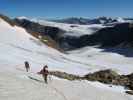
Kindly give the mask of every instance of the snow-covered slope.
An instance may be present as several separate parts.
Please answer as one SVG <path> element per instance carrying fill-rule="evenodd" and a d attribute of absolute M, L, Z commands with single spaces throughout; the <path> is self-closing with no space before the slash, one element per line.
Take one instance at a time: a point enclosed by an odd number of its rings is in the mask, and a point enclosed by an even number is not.
<path fill-rule="evenodd" d="M 1 35 L 0 42 L 0 48 L 1 59 L 0 57 L 1 62 L 5 64 L 4 66 L 6 66 L 6 64 L 12 64 L 12 66 L 19 65 L 23 64 L 24 61 L 29 61 L 32 67 L 31 67 L 35 72 L 39 71 L 46 63 L 50 68 L 57 70 L 60 70 L 72 73 L 79 74 L 86 74 L 83 72 L 88 71 L 84 70 L 87 68 L 81 68 L 82 65 L 80 64 L 76 64 L 76 63 L 65 60 L 65 55 L 43 44 L 38 40 L 29 34 L 23 29 L 16 26 L 13 27 L 11 26 L 7 23 L 1 19 L 0 20 L 0 26 L 1 30 L 0 31 Z M 19 66 L 22 67 L 24 66 Z"/>
<path fill-rule="evenodd" d="M 123 93 L 122 94 L 123 89 L 119 87 L 120 88 L 113 88 L 97 83 L 89 83 L 86 81 L 72 81 L 74 82 L 63 80 L 59 80 L 55 79 L 51 81 L 47 85 L 43 83 L 43 80 L 37 81 L 32 80 L 24 78 L 22 78 L 25 77 L 30 76 L 30 74 L 23 73 L 19 74 L 21 73 L 18 74 L 23 76 L 23 77 L 19 77 L 15 74 L 11 73 L 0 73 L 0 82 L 1 80 L 0 87 L 0 96 L 1 100 L 53 100 L 54 97 L 54 100 L 116 100 L 114 99 L 121 100 L 132 100 L 132 97 Z"/>
<path fill-rule="evenodd" d="M 83 48 L 84 49 L 75 50 L 74 52 L 70 52 L 70 54 L 63 54 L 43 44 L 38 40 L 29 34 L 23 29 L 16 26 L 13 27 L 1 19 L 0 22 L 0 26 L 1 28 L 0 33 L 2 34 L 0 40 L 1 49 L 0 50 L 1 55 L 2 55 L 0 59 L 1 59 L 3 63 L 9 62 L 14 65 L 17 64 L 24 64 L 22 63 L 26 60 L 30 62 L 33 67 L 32 70 L 37 71 L 41 69 L 43 65 L 48 64 L 51 70 L 52 69 L 60 70 L 75 74 L 79 74 L 82 75 L 92 71 L 94 71 L 102 69 L 112 68 L 118 72 L 122 74 L 125 74 L 133 72 L 132 63 L 133 58 L 131 57 L 127 57 L 117 53 L 109 52 L 104 51 L 104 50 L 91 47 Z M 122 48 L 120 52 L 127 52 L 128 54 L 131 53 L 132 55 L 132 51 L 133 50 L 123 49 Z M 9 55 L 10 53 L 10 57 Z"/>
<path fill-rule="evenodd" d="M 132 55 L 133 51 L 132 48 L 111 48 L 108 50 L 107 48 L 107 52 L 105 49 L 101 49 L 90 47 L 86 47 L 84 48 L 72 51 L 69 52 L 69 56 L 72 56 L 76 58 L 81 63 L 87 64 L 88 65 L 90 69 L 94 69 L 94 72 L 97 68 L 97 70 L 104 69 L 112 69 L 120 74 L 128 74 L 133 72 L 133 66 L 132 68 L 133 63 L 133 59 Z M 131 55 L 131 57 L 127 57 L 123 55 L 124 53 L 130 55 Z M 114 52 L 112 51 L 114 50 L 118 52 Z M 119 52 L 121 53 L 116 53 Z"/>
<path fill-rule="evenodd" d="M 30 18 L 31 21 L 36 22 L 42 25 L 47 26 L 57 27 L 66 31 L 67 32 L 63 35 L 66 36 L 64 35 L 69 36 L 78 36 L 78 37 L 83 35 L 90 34 L 91 34 L 104 27 L 106 27 L 101 25 L 101 24 L 85 25 L 71 24 L 59 23 L 45 20 L 31 19 Z"/>
<path fill-rule="evenodd" d="M 40 76 L 36 75 L 36 72 L 40 71 L 41 68 L 46 64 L 48 65 L 50 70 L 58 70 L 63 71 L 74 74 L 83 75 L 89 72 L 91 72 L 97 70 L 109 68 L 112 68 L 119 72 L 123 73 L 124 72 L 131 72 L 132 70 L 131 66 L 132 64 L 131 59 L 117 55 L 110 53 L 101 53 L 99 49 L 97 49 L 91 48 L 90 50 L 86 49 L 82 49 L 78 51 L 70 52 L 70 54 L 63 54 L 43 44 L 38 40 L 29 34 L 22 28 L 15 26 L 11 26 L 6 22 L 4 20 L 0 19 L 0 35 L 1 33 L 0 42 L 0 78 L 0 98 L 3 100 L 43 100 L 41 99 L 53 100 L 53 98 L 59 100 L 100 100 L 113 100 L 117 98 L 117 100 L 132 100 L 132 97 L 129 96 L 123 93 L 123 89 L 119 88 L 112 88 L 102 84 L 97 83 L 93 83 L 85 81 L 74 81 L 72 82 L 64 80 L 60 80 L 55 78 L 52 78 L 52 80 L 49 80 L 49 84 L 45 86 L 42 82 L 42 78 Z M 23 62 L 28 60 L 31 66 L 31 69 L 29 73 L 25 73 Z M 116 63 L 113 59 L 117 56 L 117 58 L 122 58 L 122 60 L 118 59 L 114 60 L 122 61 L 123 66 L 119 68 L 119 66 L 115 68 L 114 66 Z M 40 81 L 37 81 L 29 79 L 29 77 L 32 77 L 39 80 Z M 111 55 L 110 56 L 107 60 L 107 55 Z M 125 70 L 122 69 L 126 67 L 128 68 Z M 107 62 L 104 62 L 104 59 L 106 59 Z M 108 67 L 109 63 L 111 65 Z M 126 66 L 131 65 L 128 67 Z M 102 85 L 99 87 L 97 86 Z M 98 60 L 101 59 L 100 61 Z M 125 63 L 125 67 L 124 64 Z"/>
<path fill-rule="evenodd" d="M 1 19 L 0 22 L 0 26 L 1 28 L 0 33 L 2 34 L 0 40 L 1 49 L 0 50 L 2 62 L 6 62 L 8 61 L 13 64 L 23 64 L 23 63 L 25 60 L 30 61 L 30 62 L 33 67 L 33 69 L 31 70 L 37 71 L 36 69 L 40 70 L 40 67 L 41 69 L 43 65 L 48 64 L 51 69 L 57 69 L 65 71 L 71 73 L 78 74 L 82 74 L 82 75 L 88 72 L 89 71 L 93 71 L 108 68 L 112 68 L 118 72 L 122 74 L 125 74 L 133 72 L 132 63 L 133 58 L 131 57 L 127 57 L 120 55 L 122 54 L 108 52 L 104 51 L 104 50 L 91 47 L 80 49 L 70 53 L 69 55 L 67 54 L 63 54 L 43 44 L 38 40 L 29 34 L 23 29 L 19 27 L 15 26 L 13 27 Z M 132 55 L 132 50 L 126 50 L 125 52 L 131 53 Z M 122 50 L 124 50 L 120 52 L 124 52 L 125 49 L 120 49 Z M 9 55 L 10 53 L 10 57 Z"/>

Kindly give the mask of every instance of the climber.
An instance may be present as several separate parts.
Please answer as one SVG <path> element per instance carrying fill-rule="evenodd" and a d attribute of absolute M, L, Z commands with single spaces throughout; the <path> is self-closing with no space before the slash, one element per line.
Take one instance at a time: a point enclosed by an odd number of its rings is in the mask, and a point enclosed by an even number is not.
<path fill-rule="evenodd" d="M 27 73 L 28 72 L 30 68 L 29 62 L 27 61 L 24 62 Z"/>
<path fill-rule="evenodd" d="M 40 72 L 38 72 L 38 74 L 42 74 L 42 76 L 46 84 L 49 82 L 47 80 L 49 72 L 48 71 L 48 66 L 46 64 Z"/>

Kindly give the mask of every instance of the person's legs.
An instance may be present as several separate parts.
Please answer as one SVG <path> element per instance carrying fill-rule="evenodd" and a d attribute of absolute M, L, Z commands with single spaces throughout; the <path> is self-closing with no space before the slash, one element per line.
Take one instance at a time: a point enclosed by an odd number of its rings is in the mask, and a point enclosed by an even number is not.
<path fill-rule="evenodd" d="M 47 75 L 45 75 L 44 78 L 46 85 L 48 83 L 47 80 Z"/>
<path fill-rule="evenodd" d="M 29 71 L 29 67 L 26 67 L 26 71 L 28 72 Z"/>
<path fill-rule="evenodd" d="M 26 68 L 27 73 L 28 72 L 28 68 Z"/>
<path fill-rule="evenodd" d="M 47 79 L 46 75 L 42 75 L 43 78 L 45 83 L 47 83 Z"/>

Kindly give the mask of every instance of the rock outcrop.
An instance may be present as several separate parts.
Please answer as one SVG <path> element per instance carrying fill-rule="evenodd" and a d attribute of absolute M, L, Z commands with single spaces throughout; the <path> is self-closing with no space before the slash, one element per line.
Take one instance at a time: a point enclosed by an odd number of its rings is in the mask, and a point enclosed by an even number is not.
<path fill-rule="evenodd" d="M 12 26 L 16 25 L 15 24 L 15 22 L 11 19 L 8 17 L 4 15 L 0 14 L 0 18 L 1 18 L 7 22 Z"/>
<path fill-rule="evenodd" d="M 130 90 L 128 91 L 126 91 L 126 93 L 131 94 L 133 93 L 132 90 L 133 92 L 133 73 L 128 75 L 120 75 L 115 72 L 115 71 L 108 69 L 106 70 L 99 71 L 92 73 L 90 73 L 84 76 L 83 77 L 71 74 L 69 74 L 65 72 L 56 71 L 52 71 L 48 74 L 53 75 L 60 78 L 69 80 L 73 81 L 74 80 L 85 80 L 92 81 L 96 81 L 106 84 L 118 85 L 123 86 L 128 89 Z"/>
<path fill-rule="evenodd" d="M 22 28 L 26 29 L 27 32 L 38 38 L 42 37 L 41 38 L 41 41 L 45 43 L 46 44 L 48 44 L 48 46 L 55 48 L 61 51 L 63 51 L 63 47 L 62 49 L 59 42 L 60 35 L 64 33 L 64 31 L 56 27 L 48 26 L 40 25 L 39 23 L 33 22 L 29 20 L 25 19 L 16 19 L 18 18 L 14 19 L 14 23 L 15 22 L 17 26 L 24 27 Z M 46 39 L 47 41 L 47 42 L 44 40 L 42 39 Z"/>
<path fill-rule="evenodd" d="M 97 81 L 108 84 L 120 85 L 125 87 L 126 88 L 133 90 L 133 73 L 132 73 L 128 75 L 120 75 L 115 72 L 111 70 L 102 70 L 104 71 L 100 71 L 90 74 L 84 76 L 85 79 L 93 81 Z"/>
<path fill-rule="evenodd" d="M 47 35 L 53 39 L 56 40 L 56 38 L 57 38 L 59 34 L 63 32 L 64 31 L 56 27 L 48 26 L 41 25 L 37 23 L 30 21 L 26 19 L 16 19 L 18 18 L 14 19 L 14 21 L 16 24 L 17 25 L 24 28 L 30 33 L 35 33 L 39 35 L 43 36 Z"/>
<path fill-rule="evenodd" d="M 111 70 L 101 70 L 103 71 L 99 71 L 91 74 L 91 73 L 87 75 L 84 76 L 85 79 L 93 81 L 98 81 L 104 83 L 109 84 L 113 83 L 114 85 L 114 81 L 119 77 L 121 76 L 119 75 L 115 72 Z"/>

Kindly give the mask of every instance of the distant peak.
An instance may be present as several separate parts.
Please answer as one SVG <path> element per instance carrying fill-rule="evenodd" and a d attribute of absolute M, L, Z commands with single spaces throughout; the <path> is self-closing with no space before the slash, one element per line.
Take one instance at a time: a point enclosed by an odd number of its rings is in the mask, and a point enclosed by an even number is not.
<path fill-rule="evenodd" d="M 125 20 L 123 18 L 119 17 L 118 17 L 115 19 L 119 22 L 125 22 Z"/>
<path fill-rule="evenodd" d="M 24 16 L 19 16 L 21 17 L 16 17 L 21 20 L 22 19 L 28 19 L 28 18 Z"/>

